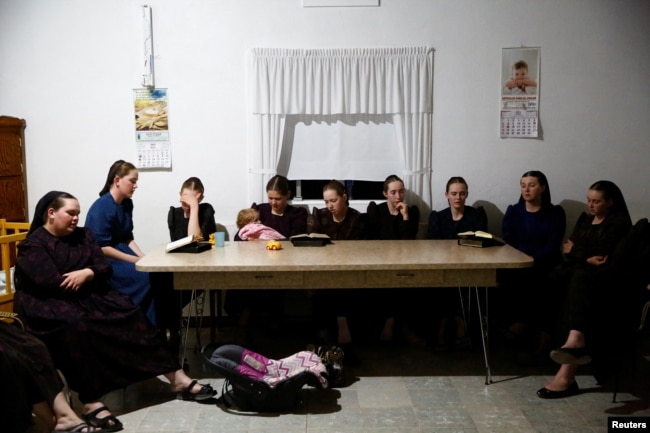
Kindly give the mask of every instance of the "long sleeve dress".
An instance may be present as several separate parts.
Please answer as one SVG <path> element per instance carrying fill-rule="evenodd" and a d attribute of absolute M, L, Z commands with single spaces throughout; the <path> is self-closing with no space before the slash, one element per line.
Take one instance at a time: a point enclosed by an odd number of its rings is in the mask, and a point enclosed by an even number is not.
<path fill-rule="evenodd" d="M 359 319 L 360 313 L 364 311 L 362 304 L 364 292 L 359 290 L 320 289 L 315 292 L 313 299 L 313 310 L 319 323 L 327 329 L 330 333 L 334 332 L 337 317 L 345 317 L 353 322 Z M 357 240 L 364 239 L 365 235 L 363 215 L 355 209 L 349 208 L 343 221 L 337 223 L 327 208 L 320 209 L 314 208 L 312 214 L 312 223 L 311 232 L 325 234 L 334 240 Z"/>
<path fill-rule="evenodd" d="M 366 237 L 371 240 L 414 240 L 417 235 L 420 217 L 419 208 L 413 205 L 408 207 L 409 220 L 404 220 L 401 214 L 392 215 L 386 202 L 377 204 L 373 201 L 367 206 L 367 216 Z M 378 314 L 380 322 L 390 317 L 395 317 L 400 321 L 405 323 L 410 322 L 409 327 L 421 326 L 413 323 L 420 320 L 419 307 L 424 304 L 423 291 L 419 290 L 407 290 L 394 288 L 375 292 L 380 301 L 376 303 L 379 307 Z"/>
<path fill-rule="evenodd" d="M 574 243 L 570 252 L 564 255 L 564 261 L 551 274 L 551 278 L 558 291 L 562 314 L 559 324 L 565 336 L 569 330 L 577 330 L 584 334 L 587 347 L 592 356 L 591 371 L 600 384 L 610 377 L 617 365 L 617 358 L 624 350 L 625 345 L 631 345 L 631 332 L 625 325 L 631 310 L 627 308 L 634 295 L 630 290 L 632 272 L 625 271 L 633 261 L 626 258 L 632 252 L 627 250 L 631 240 L 634 244 L 637 234 L 631 232 L 631 220 L 627 214 L 609 215 L 599 224 L 593 224 L 594 216 L 583 212 L 579 218 L 569 239 Z M 607 261 L 599 266 L 588 264 L 587 259 L 594 256 L 607 256 Z M 622 285 L 621 278 L 628 280 Z"/>
<path fill-rule="evenodd" d="M 427 230 L 427 239 L 458 239 L 457 234 L 462 232 L 471 231 L 487 231 L 488 222 L 486 212 L 482 206 L 476 208 L 465 205 L 462 218 L 454 221 L 450 207 L 444 209 L 440 211 L 432 211 L 429 216 Z M 438 288 L 430 294 L 436 299 L 431 305 L 432 316 L 438 319 L 448 318 L 455 315 L 460 317 L 463 313 L 460 304 L 458 300 L 457 287 L 446 287 L 442 288 Z"/>
<path fill-rule="evenodd" d="M 603 273 L 609 266 L 607 262 L 600 266 L 595 266 L 588 263 L 587 259 L 594 256 L 608 256 L 613 253 L 616 246 L 630 230 L 632 226 L 629 218 L 618 216 L 606 217 L 604 221 L 599 224 L 593 224 L 594 216 L 583 212 L 579 218 L 569 239 L 574 243 L 570 252 L 564 255 L 565 262 L 558 267 L 551 276 L 566 288 L 566 305 L 565 324 L 568 329 L 575 329 L 588 335 L 594 324 L 594 313 L 598 304 L 601 300 L 596 299 L 600 294 L 592 289 L 596 276 Z"/>
<path fill-rule="evenodd" d="M 508 244 L 534 258 L 534 266 L 529 268 L 498 271 L 500 291 L 498 295 L 502 300 L 498 305 L 499 315 L 511 322 L 527 323 L 541 331 L 552 334 L 555 318 L 552 312 L 557 309 L 552 306 L 556 301 L 554 291 L 549 289 L 549 274 L 561 261 L 561 245 L 566 231 L 566 217 L 563 208 L 558 205 L 550 205 L 535 212 L 526 211 L 525 202 L 521 202 L 508 206 L 502 222 L 502 237 Z"/>
<path fill-rule="evenodd" d="M 374 202 L 370 202 L 367 208 L 367 232 L 368 239 L 383 240 L 415 239 L 417 234 L 420 216 L 419 207 L 412 205 L 408 207 L 409 219 L 404 221 L 402 214 L 392 215 L 389 210 L 386 202 L 378 204 Z"/>
<path fill-rule="evenodd" d="M 173 285 L 173 272 L 154 272 L 149 274 L 151 285 L 156 293 L 155 303 L 157 324 L 160 329 L 168 329 L 175 337 L 181 328 L 182 309 L 189 303 L 192 297 L 192 291 L 175 291 Z M 167 217 L 170 240 L 175 241 L 187 237 L 189 218 L 185 218 L 183 208 L 170 206 Z M 209 203 L 200 203 L 198 213 L 200 229 L 204 240 L 208 240 L 209 236 L 217 231 L 216 223 L 214 218 L 215 210 Z"/>
<path fill-rule="evenodd" d="M 62 371 L 72 389 L 77 391 L 82 402 L 94 402 L 108 392 L 141 380 L 180 369 L 179 364 L 164 344 L 164 337 L 149 322 L 140 308 L 132 303 L 128 296 L 113 289 L 109 283 L 112 272 L 111 267 L 89 229 L 77 227 L 73 233 L 62 237 L 53 236 L 41 226 L 19 244 L 16 265 L 16 284 L 15 309 L 25 320 L 26 330 L 45 343 L 58 369 Z M 66 273 L 87 268 L 92 270 L 95 276 L 76 291 L 66 291 L 59 287 Z"/>
<path fill-rule="evenodd" d="M 137 255 L 128 244 L 134 240 L 133 231 L 133 203 L 131 199 L 124 199 L 121 203 L 117 203 L 109 191 L 94 202 L 87 214 L 85 226 L 91 229 L 98 244 L 102 247 L 109 246 L 129 255 Z M 138 271 L 135 267 L 135 263 L 109 258 L 109 262 L 113 269 L 113 273 L 110 279 L 111 286 L 118 291 L 129 296 L 133 302 L 141 307 L 153 325 L 157 325 L 154 295 L 151 290 L 150 278 L 148 273 Z"/>
<path fill-rule="evenodd" d="M 474 208 L 470 206 L 465 206 L 462 218 L 458 220 L 454 220 L 451 213 L 451 208 L 447 208 L 441 211 L 432 211 L 429 216 L 427 232 L 427 239 L 457 239 L 457 234 L 462 232 L 471 231 L 487 231 L 487 216 L 483 207 Z"/>
<path fill-rule="evenodd" d="M 171 242 L 188 236 L 188 225 L 189 219 L 184 216 L 184 211 L 182 207 L 175 207 L 171 206 L 169 210 L 168 215 L 168 224 Z M 200 229 L 204 240 L 208 240 L 209 236 L 217 231 L 216 223 L 214 217 L 215 212 L 213 207 L 208 203 L 200 203 L 198 212 Z"/>
<path fill-rule="evenodd" d="M 331 212 L 326 208 L 320 209 L 314 208 L 312 214 L 312 223 L 311 232 L 325 234 L 334 240 L 359 240 L 365 237 L 363 217 L 361 213 L 355 209 L 349 208 L 343 221 L 339 222 L 334 221 Z"/>
<path fill-rule="evenodd" d="M 51 408 L 57 394 L 63 390 L 63 383 L 55 368 L 54 363 L 45 345 L 38 339 L 13 325 L 0 321 L 0 380 L 3 390 L 0 394 L 0 411 L 4 432 L 24 432 L 32 422 L 32 408 L 35 403 L 46 402 Z"/>
<path fill-rule="evenodd" d="M 252 289 L 253 290 L 232 290 L 227 293 L 224 306 L 226 311 L 229 315 L 239 315 L 246 309 L 257 311 L 267 311 L 275 313 L 282 311 L 285 292 L 280 289 L 272 291 Z M 253 203 L 251 207 L 259 212 L 260 216 L 259 220 L 262 224 L 275 230 L 287 239 L 294 235 L 305 234 L 307 231 L 307 221 L 308 213 L 306 208 L 287 205 L 283 215 L 276 215 L 272 213 L 272 208 L 270 204 L 266 203 L 257 204 Z M 236 241 L 243 241 L 238 231 L 233 239 Z"/>
<path fill-rule="evenodd" d="M 307 233 L 307 220 L 308 214 L 306 209 L 302 207 L 296 207 L 288 204 L 283 215 L 276 215 L 272 213 L 271 204 L 265 203 L 258 204 L 254 203 L 251 206 L 252 209 L 256 209 L 260 215 L 259 221 L 266 226 L 270 227 L 277 231 L 287 239 L 293 236 Z M 242 240 L 238 232 L 235 236 L 235 241 L 240 241 Z"/>

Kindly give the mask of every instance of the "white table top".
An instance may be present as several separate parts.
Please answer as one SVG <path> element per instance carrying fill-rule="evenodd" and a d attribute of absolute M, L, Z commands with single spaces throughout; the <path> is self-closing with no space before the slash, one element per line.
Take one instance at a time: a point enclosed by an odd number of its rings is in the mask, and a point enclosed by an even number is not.
<path fill-rule="evenodd" d="M 337 241 L 323 247 L 295 247 L 288 241 L 282 241 L 283 250 L 272 251 L 266 250 L 266 241 L 226 242 L 224 247 L 216 248 L 196 254 L 186 253 L 165 253 L 165 244 L 155 248 L 137 262 L 136 267 L 139 271 L 158 272 L 206 272 L 305 271 L 359 270 L 458 269 L 490 269 L 531 267 L 534 259 L 508 245 L 485 248 L 476 248 L 458 245 L 455 240 L 414 240 L 392 241 L 376 240 L 374 241 Z"/>

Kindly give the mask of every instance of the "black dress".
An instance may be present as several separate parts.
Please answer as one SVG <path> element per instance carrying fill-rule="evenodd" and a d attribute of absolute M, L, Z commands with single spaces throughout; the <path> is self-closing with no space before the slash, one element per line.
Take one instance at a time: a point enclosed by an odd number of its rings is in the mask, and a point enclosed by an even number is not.
<path fill-rule="evenodd" d="M 408 207 L 409 220 L 404 220 L 400 212 L 395 215 L 390 213 L 387 202 L 377 204 L 373 201 L 367 206 L 367 216 L 366 235 L 369 240 L 415 240 L 418 231 L 420 216 L 419 208 L 414 205 Z M 377 314 L 379 322 L 383 323 L 388 317 L 395 317 L 397 321 L 407 324 L 409 328 L 419 327 L 418 321 L 420 320 L 419 308 L 427 303 L 423 295 L 427 292 L 417 289 L 392 288 L 392 289 L 374 290 L 365 294 L 369 297 L 373 296 L 378 298 L 378 309 Z"/>
<path fill-rule="evenodd" d="M 173 241 L 184 238 L 188 236 L 188 223 L 189 219 L 184 217 L 184 211 L 182 207 L 170 207 L 168 214 L 168 224 L 171 242 Z M 208 203 L 200 203 L 198 212 L 199 224 L 204 240 L 208 240 L 210 234 L 215 233 L 217 230 L 216 223 L 214 217 L 215 212 L 213 207 Z"/>
<path fill-rule="evenodd" d="M 628 253 L 619 247 L 630 232 L 631 222 L 628 215 L 609 215 L 599 224 L 593 224 L 593 215 L 583 213 L 579 218 L 570 237 L 574 244 L 570 253 L 564 256 L 565 262 L 557 267 L 550 276 L 559 297 L 564 300 L 560 325 L 560 335 L 566 335 L 569 330 L 578 330 L 584 334 L 587 347 L 593 358 L 591 369 L 597 380 L 602 383 L 609 378 L 618 362 L 617 358 L 631 333 L 626 324 L 630 309 L 627 305 L 634 296 L 629 294 L 629 285 L 620 283 L 621 276 L 629 280 L 632 273 L 621 271 L 629 265 L 621 266 L 621 261 L 626 262 L 631 260 L 619 260 Z M 587 263 L 587 258 L 600 255 L 609 257 L 604 265 L 596 266 Z"/>
<path fill-rule="evenodd" d="M 160 329 L 169 329 L 173 337 L 171 342 L 175 341 L 174 338 L 181 330 L 182 309 L 191 301 L 192 291 L 175 291 L 173 285 L 173 272 L 153 272 L 149 274 L 152 286 L 157 293 L 156 315 Z M 189 219 L 185 217 L 183 208 L 170 206 L 167 218 L 170 240 L 175 241 L 188 236 L 188 225 Z M 214 218 L 215 210 L 209 203 L 200 203 L 198 212 L 199 222 L 203 240 L 208 241 L 210 234 L 217 232 L 216 222 Z"/>
<path fill-rule="evenodd" d="M 32 423 L 32 408 L 34 404 L 41 402 L 47 402 L 51 408 L 56 395 L 63 390 L 63 385 L 45 345 L 39 340 L 15 326 L 0 321 L 0 381 L 2 388 L 0 395 L 0 417 L 3 421 L 3 432 L 14 433 L 26 431 L 28 426 Z"/>
<path fill-rule="evenodd" d="M 165 346 L 161 333 L 151 325 L 140 308 L 134 305 L 129 297 L 114 290 L 108 283 L 112 269 L 89 229 L 77 227 L 69 236 L 56 237 L 41 226 L 19 244 L 16 266 L 16 283 L 15 310 L 25 319 L 27 331 L 44 342 L 53 358 L 56 367 L 62 371 L 72 389 L 77 391 L 81 402 L 96 402 L 106 393 L 144 379 L 175 371 L 180 367 L 172 354 Z M 64 291 L 59 287 L 67 272 L 88 268 L 94 272 L 94 278 L 86 283 L 76 292 Z"/>

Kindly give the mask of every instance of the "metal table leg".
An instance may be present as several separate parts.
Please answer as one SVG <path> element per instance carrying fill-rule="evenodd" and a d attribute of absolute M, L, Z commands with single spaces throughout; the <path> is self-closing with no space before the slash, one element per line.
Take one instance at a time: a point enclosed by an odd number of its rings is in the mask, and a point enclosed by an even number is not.
<path fill-rule="evenodd" d="M 482 313 L 481 304 L 479 293 L 479 288 L 475 286 L 475 292 L 477 304 L 477 309 L 479 317 L 483 349 L 484 359 L 486 371 L 486 379 L 485 384 L 487 385 L 493 383 L 489 361 L 489 344 L 488 321 L 488 287 L 485 288 L 485 314 Z"/>

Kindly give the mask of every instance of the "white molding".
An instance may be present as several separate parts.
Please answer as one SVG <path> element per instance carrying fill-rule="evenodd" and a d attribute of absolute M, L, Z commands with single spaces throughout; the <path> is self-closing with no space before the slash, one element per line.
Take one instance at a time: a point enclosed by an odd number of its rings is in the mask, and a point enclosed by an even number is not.
<path fill-rule="evenodd" d="M 371 6 L 378 7 L 381 0 L 302 0 L 303 7 L 348 7 L 367 6 Z"/>

